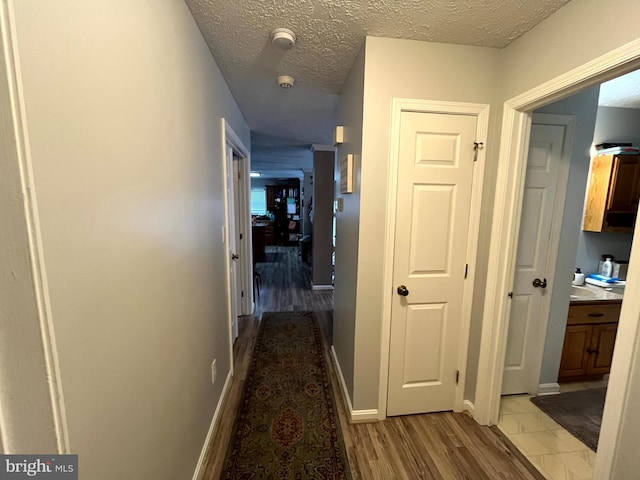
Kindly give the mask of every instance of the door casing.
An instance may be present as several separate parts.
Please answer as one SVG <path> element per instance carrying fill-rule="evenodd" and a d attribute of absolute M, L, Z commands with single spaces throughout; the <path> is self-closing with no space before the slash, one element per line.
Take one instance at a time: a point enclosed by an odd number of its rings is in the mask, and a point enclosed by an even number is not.
<path fill-rule="evenodd" d="M 478 116 L 476 141 L 484 144 L 477 152 L 476 168 L 473 175 L 470 220 L 466 255 L 469 265 L 468 275 L 463 298 L 460 344 L 464 345 L 458 357 L 458 369 L 460 373 L 455 396 L 454 411 L 461 411 L 463 407 L 463 400 L 470 325 L 471 310 L 476 267 L 477 248 L 480 225 L 481 202 L 485 168 L 485 154 L 489 121 L 490 106 L 486 104 L 465 103 L 393 98 L 392 103 L 389 172 L 387 186 L 387 207 L 384 238 L 385 250 L 383 261 L 383 297 L 380 379 L 378 419 L 386 419 L 391 325 L 391 309 L 393 294 L 393 259 L 395 243 L 395 233 L 398 179 L 400 121 L 402 112 L 419 112 L 428 113 Z"/>
<path fill-rule="evenodd" d="M 221 153 L 223 172 L 224 212 L 224 234 L 225 252 L 230 244 L 230 234 L 231 214 L 227 194 L 228 185 L 227 178 L 227 173 L 232 166 L 227 159 L 227 148 L 231 148 L 240 158 L 238 167 L 241 174 L 240 190 L 237 195 L 245 199 L 240 202 L 238 215 L 244 235 L 243 240 L 239 245 L 238 252 L 240 256 L 237 271 L 243 278 L 243 285 L 253 285 L 253 271 L 251 223 L 248 207 L 250 203 L 250 182 L 248 172 L 250 172 L 250 155 L 249 150 L 243 143 L 226 120 L 221 118 Z M 232 301 L 236 300 L 233 295 L 234 289 L 231 283 L 231 263 L 230 255 L 226 255 L 225 262 L 226 275 L 227 309 L 229 313 L 229 358 L 232 374 L 234 369 L 233 362 Z M 253 289 L 248 288 L 238 314 L 251 314 L 253 309 Z"/>

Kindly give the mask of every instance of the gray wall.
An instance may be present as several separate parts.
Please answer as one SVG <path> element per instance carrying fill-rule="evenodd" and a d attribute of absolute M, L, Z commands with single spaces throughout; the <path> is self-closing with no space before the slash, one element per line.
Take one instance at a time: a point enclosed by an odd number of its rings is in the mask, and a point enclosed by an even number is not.
<path fill-rule="evenodd" d="M 338 109 L 338 121 L 344 128 L 344 142 L 338 147 L 337 160 L 343 158 L 350 153 L 354 155 L 354 188 L 351 194 L 339 195 L 343 200 L 343 210 L 336 214 L 336 242 L 335 249 L 336 255 L 334 289 L 334 302 L 333 345 L 349 394 L 353 399 L 354 391 L 355 365 L 355 325 L 359 252 L 358 245 L 360 230 L 359 222 L 360 214 L 360 170 L 362 147 L 364 92 L 365 45 L 357 57 L 340 94 Z M 339 182 L 340 169 L 335 167 L 334 175 Z"/>
<path fill-rule="evenodd" d="M 314 156 L 313 193 L 313 233 L 312 248 L 313 254 L 312 261 L 313 271 L 312 280 L 314 286 L 332 285 L 333 221 L 334 181 L 334 175 L 335 153 L 326 151 L 315 151 Z"/>
<path fill-rule="evenodd" d="M 597 270 L 599 257 L 603 254 L 611 254 L 620 260 L 629 260 L 633 234 L 617 233 L 580 232 L 580 236 L 577 251 L 576 266 L 582 268 L 585 273 L 592 273 Z M 597 144 L 605 142 L 630 142 L 636 147 L 640 146 L 640 110 L 636 109 L 609 107 L 598 107 L 593 143 Z"/>
<path fill-rule="evenodd" d="M 25 119 L 29 134 L 28 148 L 38 204 L 38 216 L 52 321 L 57 350 L 71 451 L 78 454 L 82 478 L 97 480 L 125 479 L 148 480 L 191 479 L 231 366 L 225 266 L 228 249 L 220 236 L 225 217 L 220 117 L 225 118 L 245 145 L 250 145 L 250 131 L 186 4 L 181 0 L 62 2 L 19 0 L 13 6 Z M 36 360 L 25 344 L 23 363 Z M 211 363 L 217 359 L 217 380 L 212 384 Z M 31 395 L 22 398 L 26 406 L 35 399 Z M 2 383 L 2 402 L 9 391 Z M 46 447 L 45 439 L 32 447 Z M 4 440 L 7 434 L 2 411 Z M 43 429 L 50 419 L 42 417 Z"/>
<path fill-rule="evenodd" d="M 550 113 L 572 115 L 576 116 L 574 137 L 558 255 L 556 263 L 556 275 L 552 287 L 549 319 L 545 344 L 540 383 L 556 383 L 560 363 L 569 304 L 572 275 L 574 270 L 575 254 L 581 229 L 585 187 L 589 173 L 590 151 L 595 127 L 599 89 L 599 85 L 537 110 L 538 113 Z"/>

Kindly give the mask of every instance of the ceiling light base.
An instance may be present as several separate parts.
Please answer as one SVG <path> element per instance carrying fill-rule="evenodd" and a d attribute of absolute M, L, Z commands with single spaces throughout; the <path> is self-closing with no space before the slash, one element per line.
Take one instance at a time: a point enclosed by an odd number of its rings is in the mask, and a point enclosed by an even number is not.
<path fill-rule="evenodd" d="M 284 89 L 289 89 L 293 86 L 295 79 L 292 77 L 288 75 L 282 75 L 277 77 L 277 82 L 280 87 Z"/>

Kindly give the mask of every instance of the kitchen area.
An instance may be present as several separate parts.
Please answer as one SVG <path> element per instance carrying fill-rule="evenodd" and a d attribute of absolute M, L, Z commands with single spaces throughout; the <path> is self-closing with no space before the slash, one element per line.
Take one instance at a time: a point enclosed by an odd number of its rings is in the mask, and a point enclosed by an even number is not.
<path fill-rule="evenodd" d="M 558 377 L 559 382 L 600 378 L 609 373 L 613 356 L 618 320 L 625 289 L 629 254 L 640 195 L 640 150 L 628 144 L 602 144 L 596 146 L 597 154 L 591 161 L 580 240 L 576 262 L 577 266 L 573 281 L 561 362 Z M 599 260 L 593 260 L 597 248 L 615 249 L 616 253 L 600 252 Z M 590 252 L 585 251 L 589 243 Z M 614 242 L 606 242 L 608 237 Z"/>

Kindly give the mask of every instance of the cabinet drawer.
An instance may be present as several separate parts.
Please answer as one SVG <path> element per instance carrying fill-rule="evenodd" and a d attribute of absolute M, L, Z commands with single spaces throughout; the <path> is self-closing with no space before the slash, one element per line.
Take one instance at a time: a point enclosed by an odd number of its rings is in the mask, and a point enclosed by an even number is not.
<path fill-rule="evenodd" d="M 586 305 L 571 305 L 569 309 L 568 318 L 567 325 L 570 325 L 604 323 L 611 323 L 618 322 L 621 306 L 620 304 L 590 304 Z"/>

